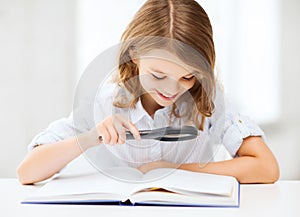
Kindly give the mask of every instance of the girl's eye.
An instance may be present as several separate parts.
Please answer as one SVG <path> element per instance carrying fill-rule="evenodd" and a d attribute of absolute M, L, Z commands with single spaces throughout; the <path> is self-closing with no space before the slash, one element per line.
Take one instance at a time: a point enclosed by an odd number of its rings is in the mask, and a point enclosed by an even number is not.
<path fill-rule="evenodd" d="M 195 77 L 193 76 L 189 77 L 182 77 L 183 79 L 188 81 L 193 79 Z"/>
<path fill-rule="evenodd" d="M 165 76 L 161 77 L 155 76 L 157 75 L 152 74 L 153 77 L 158 80 L 162 80 L 163 79 L 167 77 Z"/>

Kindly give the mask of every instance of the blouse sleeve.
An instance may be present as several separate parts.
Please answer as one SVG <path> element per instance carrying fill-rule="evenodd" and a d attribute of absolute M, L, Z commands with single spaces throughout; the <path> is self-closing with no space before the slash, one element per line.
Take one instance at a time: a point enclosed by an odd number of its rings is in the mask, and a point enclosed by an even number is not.
<path fill-rule="evenodd" d="M 218 128 L 218 126 L 222 126 L 220 136 L 221 136 L 220 140 L 232 157 L 235 157 L 244 139 L 250 136 L 260 136 L 266 141 L 265 134 L 255 121 L 248 117 L 239 113 L 229 101 L 223 97 L 222 100 L 222 91 L 218 89 L 217 94 L 217 99 L 219 96 L 219 100 L 215 104 L 216 108 L 215 109 L 216 113 L 219 114 L 217 118 L 213 115 L 210 119 L 210 123 L 209 123 L 212 128 Z"/>
<path fill-rule="evenodd" d="M 87 109 L 89 109 L 89 106 L 85 105 L 76 110 L 75 110 L 67 117 L 62 118 L 52 122 L 49 125 L 46 129 L 35 136 L 32 140 L 28 146 L 28 151 L 32 150 L 35 147 L 39 145 L 53 143 L 72 137 L 89 130 L 93 128 L 92 119 L 89 117 L 85 115 L 88 114 Z"/>
<path fill-rule="evenodd" d="M 74 108 L 72 113 L 68 117 L 57 120 L 51 123 L 48 128 L 43 131 L 34 137 L 28 146 L 28 150 L 31 150 L 35 147 L 39 145 L 53 143 L 69 138 L 90 130 L 93 128 L 106 117 L 111 114 L 112 110 L 113 93 L 116 86 L 116 84 L 109 84 L 108 86 L 106 85 L 98 92 L 96 96 L 93 95 L 90 97 L 81 101 L 79 105 Z"/>

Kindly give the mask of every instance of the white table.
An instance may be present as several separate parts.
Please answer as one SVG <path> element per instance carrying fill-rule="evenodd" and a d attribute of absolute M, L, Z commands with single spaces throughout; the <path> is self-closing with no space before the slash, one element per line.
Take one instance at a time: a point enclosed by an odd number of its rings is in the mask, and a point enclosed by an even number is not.
<path fill-rule="evenodd" d="M 147 216 L 155 217 L 166 216 L 203 216 L 207 217 L 212 216 L 237 216 L 241 217 L 246 216 L 258 217 L 275 216 L 287 217 L 300 216 L 300 181 L 279 181 L 274 184 L 269 184 L 241 185 L 241 195 L 240 208 L 231 208 L 179 207 L 145 207 L 123 206 L 81 205 L 30 205 L 20 204 L 20 201 L 26 197 L 40 186 L 22 186 L 17 179 L 0 179 L 0 210 L 1 216 L 37 217 L 36 216 L 42 217 L 73 216 L 71 217 L 96 216 L 98 217 L 103 216 L 140 216 L 138 217 Z"/>

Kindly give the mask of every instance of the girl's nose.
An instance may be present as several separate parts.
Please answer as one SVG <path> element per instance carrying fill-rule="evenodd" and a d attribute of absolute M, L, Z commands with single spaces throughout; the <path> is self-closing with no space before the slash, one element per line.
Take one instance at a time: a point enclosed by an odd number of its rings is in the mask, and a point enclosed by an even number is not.
<path fill-rule="evenodd" d="M 169 78 L 166 84 L 165 88 L 166 94 L 170 94 L 168 95 L 172 96 L 178 93 L 180 88 L 180 85 L 178 81 L 172 78 Z"/>

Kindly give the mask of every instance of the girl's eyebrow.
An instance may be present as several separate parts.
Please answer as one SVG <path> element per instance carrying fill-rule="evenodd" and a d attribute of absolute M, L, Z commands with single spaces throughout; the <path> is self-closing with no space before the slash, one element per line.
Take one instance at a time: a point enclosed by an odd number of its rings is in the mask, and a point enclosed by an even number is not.
<path fill-rule="evenodd" d="M 168 74 L 166 73 L 165 73 L 159 70 L 152 68 L 150 68 L 151 71 L 163 74 Z M 194 74 L 193 73 L 189 73 L 183 76 L 181 77 L 185 77 L 194 76 Z"/>

